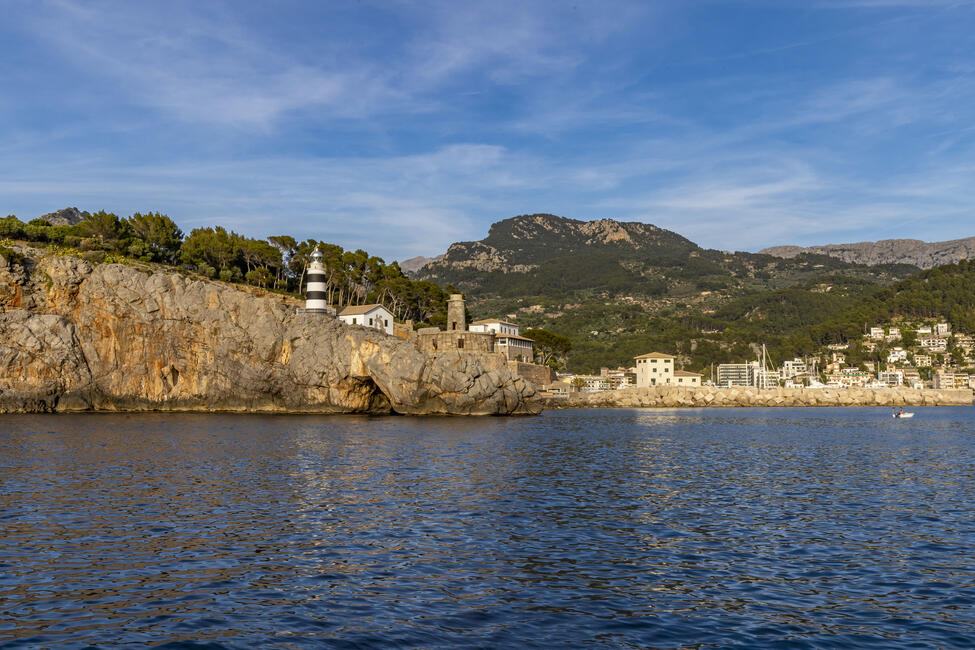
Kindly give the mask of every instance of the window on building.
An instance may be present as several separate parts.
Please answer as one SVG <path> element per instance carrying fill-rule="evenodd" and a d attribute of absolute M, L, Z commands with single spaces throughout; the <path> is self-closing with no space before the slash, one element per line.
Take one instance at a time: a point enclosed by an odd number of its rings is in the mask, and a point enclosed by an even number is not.
<path fill-rule="evenodd" d="M 371 318 L 369 320 L 369 325 L 372 326 L 374 325 L 374 320 L 375 319 Z"/>
<path fill-rule="evenodd" d="M 352 324 L 357 324 L 357 320 L 356 318 L 352 318 Z"/>
<path fill-rule="evenodd" d="M 458 349 L 463 349 L 464 347 L 464 342 L 465 342 L 463 338 L 459 338 L 457 344 Z"/>

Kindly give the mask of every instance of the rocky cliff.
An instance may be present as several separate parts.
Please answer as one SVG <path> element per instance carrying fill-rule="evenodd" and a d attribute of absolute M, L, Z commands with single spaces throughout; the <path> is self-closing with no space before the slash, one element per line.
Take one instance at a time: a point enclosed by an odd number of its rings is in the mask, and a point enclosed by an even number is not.
<path fill-rule="evenodd" d="M 919 390 L 907 388 L 850 389 L 789 389 L 783 388 L 764 390 L 753 388 L 678 387 L 658 386 L 591 393 L 575 393 L 566 398 L 550 398 L 546 400 L 546 408 L 630 408 L 653 407 L 657 408 L 742 407 L 875 406 L 899 407 L 904 406 L 949 406 L 972 405 L 974 393 L 969 389 L 948 390 Z"/>
<path fill-rule="evenodd" d="M 837 258 L 849 263 L 869 265 L 890 264 L 909 264 L 925 269 L 956 262 L 963 259 L 975 258 L 975 237 L 939 242 L 927 242 L 911 239 L 896 239 L 867 242 L 806 247 L 792 246 L 780 246 L 763 249 L 761 253 L 784 258 L 792 258 L 803 253 L 821 254 Z"/>
<path fill-rule="evenodd" d="M 253 295 L 224 284 L 117 264 L 91 265 L 80 258 L 48 255 L 20 247 L 0 255 L 0 412 L 99 410 L 191 410 L 431 414 L 528 414 L 541 410 L 531 385 L 510 373 L 500 356 L 454 352 L 433 357 L 420 354 L 412 343 L 363 327 L 347 326 L 326 316 L 295 313 L 294 303 L 273 294 Z"/>

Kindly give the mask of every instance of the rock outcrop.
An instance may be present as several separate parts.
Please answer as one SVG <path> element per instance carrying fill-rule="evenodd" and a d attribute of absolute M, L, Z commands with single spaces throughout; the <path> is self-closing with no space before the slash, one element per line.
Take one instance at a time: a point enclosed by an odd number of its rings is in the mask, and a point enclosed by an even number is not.
<path fill-rule="evenodd" d="M 896 239 L 844 244 L 832 244 L 808 247 L 790 246 L 780 246 L 763 249 L 760 253 L 786 258 L 792 258 L 803 253 L 810 253 L 832 256 L 849 263 L 870 265 L 889 264 L 908 264 L 926 269 L 975 257 L 975 237 L 941 242 L 927 242 L 911 239 Z"/>
<path fill-rule="evenodd" d="M 764 390 L 751 388 L 680 387 L 659 386 L 590 393 L 574 393 L 567 397 L 554 397 L 546 399 L 546 408 L 622 408 L 779 407 L 836 406 L 941 406 L 972 405 L 974 392 L 967 389 L 945 390 L 921 390 L 908 388 L 848 389 L 818 388 L 789 389 L 783 388 Z"/>
<path fill-rule="evenodd" d="M 28 249 L 17 249 L 28 257 L 15 265 L 0 257 L 0 412 L 100 410 L 193 410 L 344 413 L 458 414 L 469 415 L 537 413 L 541 408 L 531 385 L 510 372 L 501 356 L 456 352 L 435 356 L 422 355 L 412 343 L 365 327 L 347 326 L 327 316 L 296 313 L 294 302 L 273 294 L 254 295 L 224 284 L 116 264 L 91 265 L 75 257 L 44 255 Z"/>
<path fill-rule="evenodd" d="M 86 219 L 91 215 L 87 212 L 81 211 L 75 207 L 69 207 L 54 212 L 42 215 L 40 218 L 46 220 L 52 225 L 75 225 Z"/>

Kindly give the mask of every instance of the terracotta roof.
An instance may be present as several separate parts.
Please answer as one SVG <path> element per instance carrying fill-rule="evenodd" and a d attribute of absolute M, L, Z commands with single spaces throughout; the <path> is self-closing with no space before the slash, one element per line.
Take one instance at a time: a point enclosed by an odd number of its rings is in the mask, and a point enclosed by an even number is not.
<path fill-rule="evenodd" d="M 663 353 L 655 352 L 650 353 L 634 357 L 636 359 L 674 359 L 676 356 Z"/>
<path fill-rule="evenodd" d="M 378 308 L 384 308 L 384 306 L 380 304 L 368 304 L 370 305 L 348 306 L 344 308 L 339 312 L 338 316 L 360 315 L 364 315 Z"/>
<path fill-rule="evenodd" d="M 507 321 L 500 319 L 492 318 L 487 319 L 482 319 L 474 321 L 470 324 L 475 325 L 479 325 L 491 323 L 497 323 L 501 324 L 515 327 L 519 327 L 518 324 Z"/>
<path fill-rule="evenodd" d="M 507 338 L 528 341 L 533 343 L 533 339 L 527 338 L 519 335 L 507 334 L 496 334 L 496 339 L 503 339 Z"/>
<path fill-rule="evenodd" d="M 694 376 L 699 377 L 704 376 L 700 373 L 696 373 L 688 371 L 682 370 L 675 370 L 673 374 L 676 376 L 680 376 L 687 377 Z"/>

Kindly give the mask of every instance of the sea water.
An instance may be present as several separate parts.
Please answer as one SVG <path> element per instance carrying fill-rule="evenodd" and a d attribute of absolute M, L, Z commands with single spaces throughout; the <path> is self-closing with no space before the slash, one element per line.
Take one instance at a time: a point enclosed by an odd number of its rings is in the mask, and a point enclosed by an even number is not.
<path fill-rule="evenodd" d="M 887 409 L 577 410 L 520 418 L 440 418 L 142 414 L 0 417 L 0 647 L 384 647 L 773 646 L 806 647 L 975 646 L 975 408 L 917 409 L 913 420 L 894 420 Z"/>

